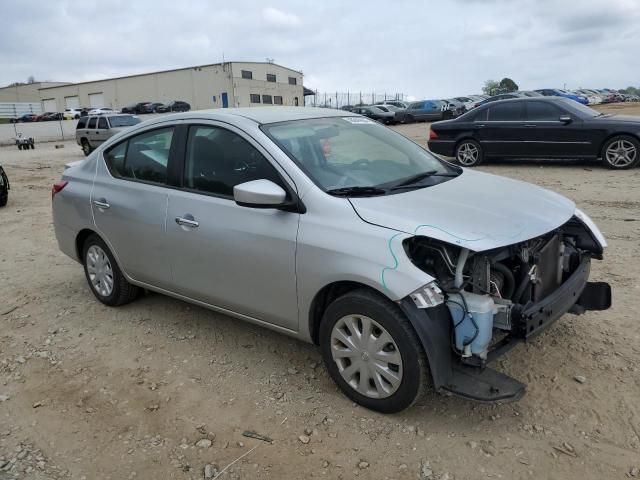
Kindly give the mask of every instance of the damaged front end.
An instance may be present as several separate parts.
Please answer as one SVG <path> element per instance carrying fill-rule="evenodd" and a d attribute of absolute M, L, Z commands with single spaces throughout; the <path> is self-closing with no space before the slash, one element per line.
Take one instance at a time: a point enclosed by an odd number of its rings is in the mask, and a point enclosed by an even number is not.
<path fill-rule="evenodd" d="M 565 313 L 581 314 L 588 310 L 604 310 L 611 306 L 611 288 L 606 282 L 588 282 L 591 258 L 601 259 L 606 242 L 597 228 L 585 214 L 576 209 L 576 214 L 565 224 L 541 236 L 498 248 L 476 252 L 424 236 L 414 236 L 405 240 L 403 246 L 412 263 L 436 280 L 401 300 L 401 306 L 416 328 L 427 353 L 436 389 L 479 401 L 489 402 L 518 400 L 524 393 L 525 385 L 486 366 L 519 342 L 540 334 Z"/>

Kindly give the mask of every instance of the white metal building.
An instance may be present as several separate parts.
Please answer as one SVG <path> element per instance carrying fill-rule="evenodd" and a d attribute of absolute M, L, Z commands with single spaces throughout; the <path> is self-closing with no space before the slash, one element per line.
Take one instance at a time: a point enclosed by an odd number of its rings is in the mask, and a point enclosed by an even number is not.
<path fill-rule="evenodd" d="M 272 63 L 262 62 L 226 62 L 220 63 L 102 80 L 42 88 L 39 90 L 43 111 L 62 111 L 66 108 L 93 107 L 108 107 L 116 109 L 139 102 L 160 102 L 164 103 L 174 100 L 187 101 L 194 110 L 215 108 L 257 106 L 266 105 L 287 105 L 292 106 L 304 104 L 302 80 L 303 76 L 301 72 Z"/>

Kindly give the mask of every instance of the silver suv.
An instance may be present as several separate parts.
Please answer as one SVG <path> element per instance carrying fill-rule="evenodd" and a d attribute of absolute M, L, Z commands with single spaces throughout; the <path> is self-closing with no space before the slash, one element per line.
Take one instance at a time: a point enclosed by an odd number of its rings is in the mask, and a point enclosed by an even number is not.
<path fill-rule="evenodd" d="M 52 190 L 54 228 L 61 250 L 82 264 L 89 287 L 99 301 L 112 307 L 131 302 L 145 290 L 163 293 L 319 345 L 329 374 L 345 393 L 356 402 L 380 412 L 396 412 L 412 404 L 429 381 L 436 390 L 484 402 L 513 401 L 524 395 L 524 384 L 486 366 L 520 341 L 532 339 L 564 314 L 609 308 L 612 295 L 608 283 L 588 282 L 591 259 L 601 259 L 607 242 L 591 219 L 566 198 L 530 184 L 462 168 L 443 161 L 401 135 L 365 117 L 330 109 L 269 107 L 213 110 L 169 115 L 149 120 L 113 137 L 83 161 L 70 164 Z"/>
<path fill-rule="evenodd" d="M 76 141 L 82 148 L 85 155 L 89 155 L 95 149 L 112 136 L 121 131 L 136 124 L 140 123 L 140 119 L 136 116 L 130 115 L 115 114 L 113 115 L 92 115 L 80 118 L 76 127 Z"/>

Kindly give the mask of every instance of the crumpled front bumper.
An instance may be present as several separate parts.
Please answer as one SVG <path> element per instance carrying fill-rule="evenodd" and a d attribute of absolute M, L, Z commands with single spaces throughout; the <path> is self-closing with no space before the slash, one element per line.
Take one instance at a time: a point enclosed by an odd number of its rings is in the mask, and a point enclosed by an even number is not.
<path fill-rule="evenodd" d="M 426 309 L 417 309 L 411 299 L 405 299 L 399 304 L 412 323 L 423 345 L 429 361 L 434 388 L 438 391 L 485 403 L 518 401 L 526 392 L 526 385 L 517 380 L 485 366 L 480 367 L 463 364 L 453 353 L 450 346 L 451 332 L 451 320 L 445 305 Z M 588 282 L 591 257 L 585 256 L 570 277 L 556 290 L 539 302 L 524 305 L 519 312 L 515 312 L 514 325 L 517 327 L 490 351 L 487 360 L 488 364 L 508 351 L 520 342 L 533 338 L 548 328 L 563 315 L 568 312 L 580 314 L 587 310 L 605 310 L 611 306 L 611 289 L 609 284 L 601 282 Z"/>

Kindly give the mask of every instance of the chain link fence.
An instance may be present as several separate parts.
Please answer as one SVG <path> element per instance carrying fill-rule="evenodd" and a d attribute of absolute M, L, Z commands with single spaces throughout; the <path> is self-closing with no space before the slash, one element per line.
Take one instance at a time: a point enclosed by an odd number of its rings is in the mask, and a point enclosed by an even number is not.
<path fill-rule="evenodd" d="M 407 95 L 402 93 L 374 92 L 322 92 L 315 91 L 314 95 L 309 95 L 305 96 L 305 105 L 308 106 L 330 108 L 339 108 L 347 106 L 370 105 L 383 102 L 386 100 L 395 100 L 406 101 Z"/>

